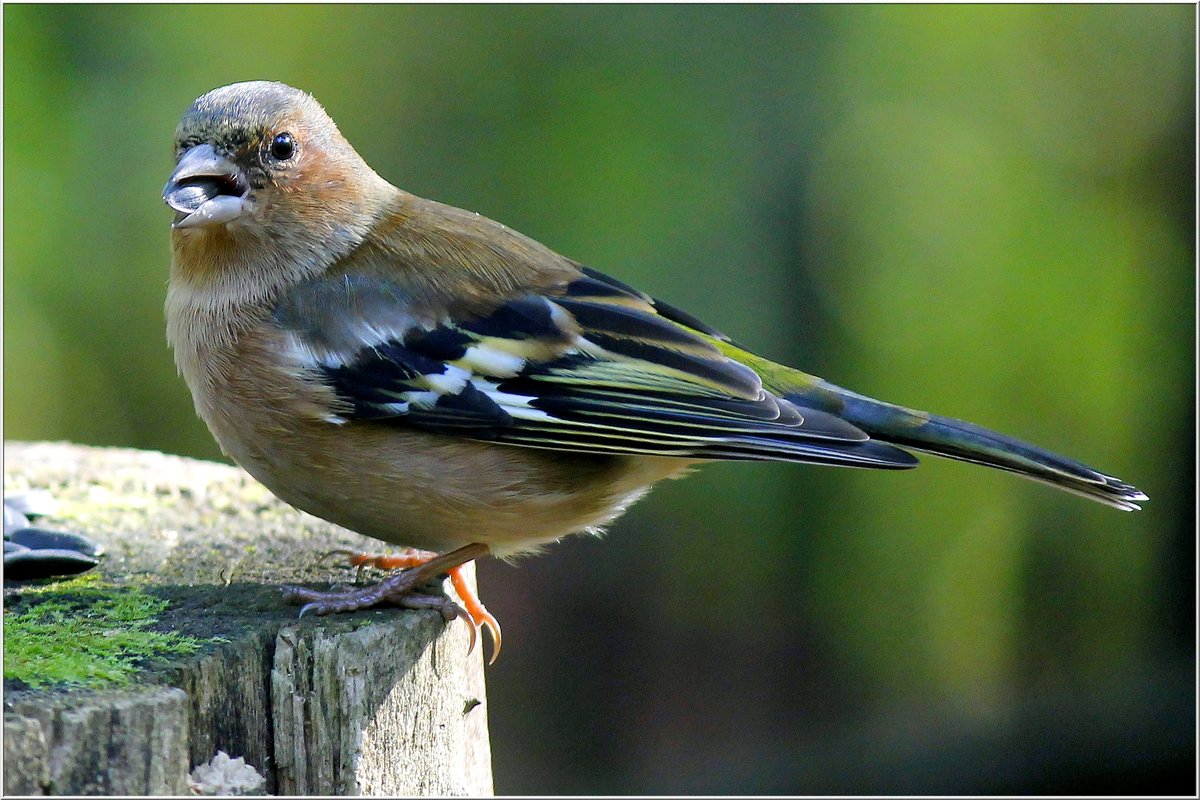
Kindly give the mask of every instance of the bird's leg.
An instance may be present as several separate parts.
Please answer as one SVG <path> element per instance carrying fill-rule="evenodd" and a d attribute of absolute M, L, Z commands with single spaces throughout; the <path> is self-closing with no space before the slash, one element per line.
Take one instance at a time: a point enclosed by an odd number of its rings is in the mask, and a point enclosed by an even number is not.
<path fill-rule="evenodd" d="M 472 627 L 472 635 L 471 650 L 473 650 L 475 637 L 475 628 L 486 628 L 493 641 L 494 649 L 489 665 L 494 662 L 498 655 L 501 643 L 501 629 L 498 621 L 486 608 L 476 593 L 469 585 L 463 572 L 464 563 L 447 570 L 450 579 L 465 608 L 465 612 Z M 394 554 L 383 555 L 364 553 L 351 554 L 350 564 L 357 567 L 370 566 L 383 570 L 408 569 L 427 563 L 438 555 L 434 552 L 412 548 L 406 548 Z"/>
<path fill-rule="evenodd" d="M 437 608 L 448 620 L 464 615 L 471 628 L 471 651 L 475 643 L 477 627 L 486 627 L 492 637 L 494 648 L 489 664 L 494 663 L 501 648 L 501 633 L 498 621 L 490 614 L 467 584 L 460 567 L 467 562 L 487 554 L 487 545 L 475 543 L 442 555 L 410 548 L 394 557 L 359 554 L 352 556 L 351 563 L 356 566 L 371 565 L 388 569 L 405 568 L 403 572 L 397 573 L 370 587 L 344 592 L 319 592 L 299 587 L 285 587 L 285 595 L 290 602 L 305 602 L 301 615 L 310 611 L 319 615 L 356 610 L 373 606 L 385 601 L 411 608 Z M 466 609 L 465 614 L 451 600 L 449 607 L 440 598 L 428 600 L 412 594 L 415 589 L 447 572 Z"/>

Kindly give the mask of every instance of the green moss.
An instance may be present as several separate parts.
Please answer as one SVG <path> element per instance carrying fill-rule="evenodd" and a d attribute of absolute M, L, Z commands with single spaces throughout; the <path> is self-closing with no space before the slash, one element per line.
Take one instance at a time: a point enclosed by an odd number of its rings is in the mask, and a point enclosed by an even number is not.
<path fill-rule="evenodd" d="M 22 593 L 22 605 L 6 614 L 4 622 L 4 679 L 16 679 L 33 688 L 56 685 L 96 688 L 127 685 L 139 662 L 157 656 L 194 653 L 202 642 L 173 632 L 166 633 L 149 630 L 168 603 L 138 588 L 105 584 L 98 576 L 90 575 L 50 586 L 30 588 Z"/>

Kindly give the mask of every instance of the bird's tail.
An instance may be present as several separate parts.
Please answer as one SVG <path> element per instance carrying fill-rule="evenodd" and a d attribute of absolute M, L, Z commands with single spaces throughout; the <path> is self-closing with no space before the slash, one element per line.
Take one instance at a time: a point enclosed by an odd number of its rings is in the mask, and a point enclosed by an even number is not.
<path fill-rule="evenodd" d="M 882 441 L 955 459 L 1007 470 L 1122 510 L 1137 510 L 1148 497 L 1133 486 L 1078 462 L 1027 443 L 968 422 L 910 409 L 866 397 L 798 372 L 799 387 L 787 389 L 782 393 L 794 404 L 833 413 Z"/>

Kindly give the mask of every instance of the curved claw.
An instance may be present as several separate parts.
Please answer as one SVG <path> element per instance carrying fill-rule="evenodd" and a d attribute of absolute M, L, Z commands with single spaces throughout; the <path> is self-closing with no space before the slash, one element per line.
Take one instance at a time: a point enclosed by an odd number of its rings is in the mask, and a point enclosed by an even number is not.
<path fill-rule="evenodd" d="M 456 592 L 462 602 L 466 612 L 466 620 L 472 628 L 472 640 L 468 655 L 473 651 L 476 635 L 475 628 L 486 628 L 493 643 L 493 651 L 491 657 L 488 661 L 489 666 L 494 664 L 500 652 L 502 641 L 500 625 L 496 617 L 489 612 L 479 599 L 477 595 L 467 583 L 460 566 L 449 570 L 449 576 Z"/>
<path fill-rule="evenodd" d="M 312 610 L 319 615 L 319 612 L 315 610 L 319 607 L 319 603 L 312 602 L 302 606 L 298 614 L 298 619 L 303 618 L 306 612 Z"/>
<path fill-rule="evenodd" d="M 468 657 L 472 654 L 477 642 L 478 635 L 475 623 L 467 613 L 463 615 L 464 620 L 468 626 L 470 638 L 468 650 Z"/>
<path fill-rule="evenodd" d="M 286 602 L 295 603 L 308 600 L 299 611 L 298 618 L 303 618 L 307 612 L 312 612 L 318 615 L 322 614 L 323 603 L 319 593 L 299 586 L 282 586 L 281 592 Z"/>
<path fill-rule="evenodd" d="M 496 661 L 500 653 L 502 641 L 501 632 L 498 620 L 484 609 L 487 614 L 486 618 L 481 622 L 481 627 L 486 627 L 493 643 L 493 651 L 491 657 L 488 661 L 489 666 L 493 665 Z"/>
<path fill-rule="evenodd" d="M 326 562 L 334 556 L 349 557 L 352 566 L 358 566 L 354 562 L 354 558 L 359 552 L 349 548 L 334 548 L 323 553 L 318 557 L 317 562 L 322 564 Z"/>

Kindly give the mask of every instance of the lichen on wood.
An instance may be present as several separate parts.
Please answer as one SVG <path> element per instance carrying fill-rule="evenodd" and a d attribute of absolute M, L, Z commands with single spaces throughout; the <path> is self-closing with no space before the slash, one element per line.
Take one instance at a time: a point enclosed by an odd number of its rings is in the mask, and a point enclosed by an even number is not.
<path fill-rule="evenodd" d="M 492 790 L 481 651 L 467 655 L 468 631 L 460 620 L 447 625 L 436 612 L 380 609 L 326 618 L 297 618 L 296 608 L 283 603 L 278 586 L 294 582 L 323 588 L 357 579 L 343 559 L 322 557 L 335 550 L 376 550 L 378 543 L 286 507 L 238 468 L 150 452 L 49 443 L 5 443 L 5 491 L 49 489 L 59 504 L 49 523 L 102 541 L 107 551 L 93 584 L 152 599 L 154 622 L 143 630 L 174 634 L 199 643 L 194 653 L 168 650 L 136 661 L 127 689 L 99 691 L 33 690 L 30 681 L 6 682 L 5 793 L 185 793 L 189 770 L 209 762 L 219 750 L 242 759 L 265 777 L 268 792 L 346 794 L 490 794 Z M 14 608 L 35 601 L 30 592 L 6 588 L 6 603 Z"/>

